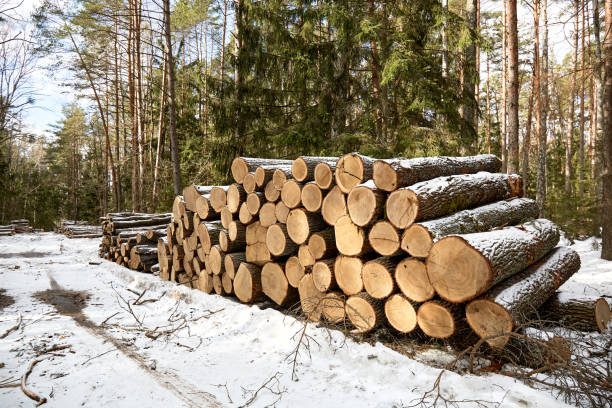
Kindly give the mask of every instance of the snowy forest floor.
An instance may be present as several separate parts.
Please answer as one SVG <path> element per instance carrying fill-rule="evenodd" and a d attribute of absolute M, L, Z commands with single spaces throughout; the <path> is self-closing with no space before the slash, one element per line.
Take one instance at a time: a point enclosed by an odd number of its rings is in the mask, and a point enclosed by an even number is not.
<path fill-rule="evenodd" d="M 148 274 L 136 272 L 97 258 L 98 239 L 69 239 L 53 232 L 0 237 L 0 336 L 22 319 L 21 326 L 0 340 L 0 407 L 34 407 L 34 403 L 16 386 L 33 361 L 40 360 L 27 379 L 27 388 L 48 400 L 44 406 L 55 407 L 89 406 L 104 407 L 265 407 L 405 407 L 417 404 L 434 385 L 443 366 L 456 355 L 440 345 L 416 348 L 407 356 L 379 343 L 358 342 L 339 331 L 308 324 L 305 330 L 303 321 L 282 313 L 267 303 L 251 306 L 241 304 L 234 300 L 181 287 Z M 538 407 L 565 406 L 550 389 L 537 390 L 511 377 L 497 374 L 469 375 L 446 371 L 440 379 L 440 393 L 458 406 Z M 582 269 L 561 290 L 574 298 L 612 297 L 612 263 L 598 259 L 597 240 L 591 238 L 574 244 L 582 259 Z M 421 406 L 431 406 L 436 395 L 430 395 Z"/>

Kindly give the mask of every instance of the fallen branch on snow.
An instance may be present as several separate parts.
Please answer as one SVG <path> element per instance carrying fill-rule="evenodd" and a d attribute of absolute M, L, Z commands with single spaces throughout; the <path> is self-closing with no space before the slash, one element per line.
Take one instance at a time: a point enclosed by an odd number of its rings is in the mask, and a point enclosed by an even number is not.
<path fill-rule="evenodd" d="M 8 329 L 1 335 L 0 334 L 0 339 L 4 339 L 5 338 L 12 332 L 16 330 L 20 327 L 22 321 L 22 317 L 21 312 L 19 315 L 17 324 L 13 326 Z"/>
<path fill-rule="evenodd" d="M 36 406 L 39 406 L 47 402 L 47 400 L 45 397 L 41 397 L 26 388 L 26 384 L 27 378 L 31 373 L 35 365 L 42 361 L 42 359 L 38 359 L 33 361 L 30 365 L 28 369 L 21 379 L 21 389 L 26 396 L 33 400 L 37 402 Z"/>

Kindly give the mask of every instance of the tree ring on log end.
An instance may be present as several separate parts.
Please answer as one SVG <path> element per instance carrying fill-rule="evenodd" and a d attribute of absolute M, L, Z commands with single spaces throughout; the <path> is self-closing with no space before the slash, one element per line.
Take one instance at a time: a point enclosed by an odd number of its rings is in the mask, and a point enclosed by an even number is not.
<path fill-rule="evenodd" d="M 367 293 L 372 297 L 376 299 L 383 299 L 389 296 L 392 292 L 394 288 L 394 279 L 386 268 L 375 260 L 373 260 L 368 262 L 363 266 L 362 273 L 363 284 Z"/>
<path fill-rule="evenodd" d="M 343 322 L 346 316 L 345 311 L 345 302 L 344 298 L 341 293 L 335 292 L 330 292 L 325 294 L 323 301 L 323 308 L 322 312 L 325 319 L 331 323 L 335 324 Z"/>
<path fill-rule="evenodd" d="M 336 258 L 334 265 L 334 270 L 336 281 L 341 290 L 347 295 L 352 295 L 361 292 L 363 289 L 363 281 L 361 275 L 363 264 L 361 259 L 357 257 L 350 257 L 341 255 Z"/>
<path fill-rule="evenodd" d="M 509 336 L 501 336 L 501 334 L 508 333 L 512 331 L 514 327 L 513 319 L 507 311 L 500 305 L 487 299 L 478 299 L 469 303 L 466 307 L 466 319 L 471 328 L 482 338 L 493 336 L 497 336 L 485 341 L 492 347 L 497 348 L 502 348 L 509 342 Z"/>
<path fill-rule="evenodd" d="M 362 297 L 357 295 L 353 295 L 347 300 L 345 305 L 346 315 L 357 330 L 358 333 L 362 332 L 366 332 L 372 329 L 376 325 L 377 321 L 376 312 L 372 304 Z"/>
<path fill-rule="evenodd" d="M 348 154 L 341 157 L 336 164 L 335 177 L 336 183 L 344 194 L 349 193 L 351 188 L 361 183 L 363 179 L 364 171 L 363 163 L 360 157 L 352 154 Z"/>
<path fill-rule="evenodd" d="M 382 190 L 389 192 L 394 191 L 397 187 L 397 173 L 390 164 L 386 162 L 381 160 L 376 160 L 373 165 L 373 174 L 375 175 L 374 179 L 376 186 Z"/>
<path fill-rule="evenodd" d="M 276 263 L 272 262 L 268 262 L 262 267 L 261 274 L 262 288 L 264 293 L 277 304 L 282 306 L 286 302 L 289 289 L 289 286 L 282 267 Z"/>
<path fill-rule="evenodd" d="M 419 326 L 425 334 L 431 337 L 442 339 L 448 338 L 455 333 L 455 321 L 451 312 L 444 306 L 435 302 L 426 302 L 420 306 L 417 312 L 417 320 Z"/>
<path fill-rule="evenodd" d="M 320 211 L 323 199 L 323 195 L 320 188 L 316 184 L 308 183 L 303 188 L 301 192 L 301 200 L 303 207 L 310 212 Z"/>
<path fill-rule="evenodd" d="M 428 230 L 424 227 L 418 224 L 413 224 L 403 232 L 401 243 L 401 248 L 412 256 L 424 258 L 428 256 L 433 244 L 433 240 Z"/>
<path fill-rule="evenodd" d="M 287 241 L 286 243 L 287 238 L 281 226 L 276 223 L 268 228 L 266 238 L 266 244 L 269 250 L 272 255 L 278 256 L 284 252 L 286 247 Z"/>
<path fill-rule="evenodd" d="M 413 191 L 407 189 L 395 190 L 390 194 L 386 202 L 386 215 L 390 222 L 398 229 L 404 229 L 409 227 L 416 219 L 418 212 L 419 205 L 418 198 Z"/>
<path fill-rule="evenodd" d="M 318 163 L 315 167 L 314 174 L 315 182 L 320 188 L 325 190 L 330 188 L 332 184 L 333 180 L 333 172 L 331 166 L 327 163 Z"/>
<path fill-rule="evenodd" d="M 594 311 L 596 323 L 599 329 L 602 334 L 607 328 L 608 324 L 612 319 L 612 313 L 609 305 L 607 301 L 603 298 L 599 298 L 595 303 Z"/>
<path fill-rule="evenodd" d="M 387 319 L 393 328 L 402 333 L 408 333 L 413 331 L 417 325 L 417 319 L 416 310 L 409 300 L 400 294 L 393 294 L 386 302 L 384 308 Z"/>
<path fill-rule="evenodd" d="M 248 166 L 244 159 L 237 157 L 232 161 L 231 168 L 231 172 L 234 179 L 237 183 L 242 183 L 247 173 L 248 175 Z"/>
<path fill-rule="evenodd" d="M 374 224 L 369 233 L 368 237 L 371 247 L 378 253 L 384 256 L 390 256 L 394 254 L 398 251 L 400 244 L 400 239 L 397 231 L 388 221 L 379 221 Z"/>
<path fill-rule="evenodd" d="M 295 208 L 300 205 L 301 197 L 301 185 L 294 180 L 287 180 L 283 185 L 281 191 L 281 199 L 286 206 L 291 209 Z"/>
<path fill-rule="evenodd" d="M 308 174 L 308 167 L 304 159 L 299 157 L 295 159 L 291 167 L 291 172 L 293 178 L 300 182 L 305 180 Z"/>
<path fill-rule="evenodd" d="M 310 226 L 307 214 L 303 209 L 294 209 L 289 212 L 286 223 L 287 225 L 287 232 L 289 236 L 295 243 L 299 245 L 304 244 L 307 240 L 310 234 Z"/>
<path fill-rule="evenodd" d="M 434 289 L 430 282 L 425 264 L 417 259 L 411 258 L 407 258 L 399 262 L 395 270 L 395 280 L 401 292 L 409 299 L 415 302 L 421 303 L 431 299 L 435 293 Z"/>
<path fill-rule="evenodd" d="M 365 239 L 365 234 L 363 230 L 352 222 L 350 217 L 348 215 L 344 215 L 337 220 L 334 227 L 335 231 L 336 246 L 340 253 L 344 255 L 355 256 L 361 255 Z"/>

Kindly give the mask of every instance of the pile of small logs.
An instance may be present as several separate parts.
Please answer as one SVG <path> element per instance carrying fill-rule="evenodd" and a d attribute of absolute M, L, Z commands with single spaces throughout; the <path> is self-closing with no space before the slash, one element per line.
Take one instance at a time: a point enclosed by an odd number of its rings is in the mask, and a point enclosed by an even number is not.
<path fill-rule="evenodd" d="M 166 230 L 171 221 L 171 213 L 156 214 L 124 212 L 125 213 L 108 213 L 101 222 L 102 240 L 100 247 L 99 256 L 108 260 L 114 261 L 118 264 L 136 270 L 147 272 L 154 272 L 158 270 L 157 262 L 158 239 L 166 235 Z"/>
<path fill-rule="evenodd" d="M 15 230 L 13 225 L 0 225 L 0 236 L 11 236 L 15 234 Z"/>
<path fill-rule="evenodd" d="M 65 235 L 69 238 L 97 238 L 102 236 L 102 226 L 94 226 L 88 225 L 86 221 L 77 221 L 63 220 L 61 226 L 59 229 L 59 233 Z"/>
<path fill-rule="evenodd" d="M 559 246 L 559 229 L 550 221 L 538 218 L 538 207 L 532 199 L 522 198 L 522 177 L 500 173 L 501 161 L 493 155 L 377 160 L 354 152 L 340 157 L 299 157 L 296 161 L 238 157 L 232 163 L 231 170 L 235 183 L 228 186 L 189 186 L 174 201 L 171 221 L 165 237 L 159 239 L 157 252 L 161 277 L 211 293 L 233 296 L 248 304 L 266 297 L 286 308 L 300 301 L 303 312 L 312 321 L 328 320 L 333 323 L 350 324 L 357 333 L 366 333 L 384 324 L 401 333 L 417 333 L 439 339 L 466 338 L 466 334 L 477 334 L 495 348 L 505 346 L 509 338 L 500 335 L 512 331 L 537 313 L 559 320 L 572 313 L 568 302 L 555 301 L 557 288 L 581 267 L 577 252 Z M 578 320 L 586 327 L 603 330 L 610 318 L 610 308 L 604 299 L 594 302 L 582 302 Z"/>
<path fill-rule="evenodd" d="M 13 228 L 16 234 L 17 233 L 29 233 L 33 231 L 32 227 L 30 225 L 28 220 L 26 219 L 18 219 L 16 220 L 12 220 L 11 219 L 10 224 Z"/>

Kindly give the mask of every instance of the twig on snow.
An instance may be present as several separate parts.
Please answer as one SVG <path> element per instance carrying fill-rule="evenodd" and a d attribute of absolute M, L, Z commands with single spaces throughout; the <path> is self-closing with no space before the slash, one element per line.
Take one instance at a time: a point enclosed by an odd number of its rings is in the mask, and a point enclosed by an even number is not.
<path fill-rule="evenodd" d="M 12 332 L 18 329 L 20 326 L 22 322 L 22 317 L 21 312 L 19 315 L 17 324 L 13 326 L 8 329 L 1 335 L 0 334 L 0 339 L 4 339 L 5 338 Z"/>
<path fill-rule="evenodd" d="M 28 369 L 21 379 L 21 389 L 23 393 L 31 399 L 38 403 L 34 406 L 39 406 L 47 402 L 47 400 L 45 397 L 41 397 L 32 391 L 31 391 L 26 388 L 26 384 L 27 378 L 31 373 L 35 365 L 42 361 L 42 359 L 38 359 L 33 361 L 30 365 Z"/>
<path fill-rule="evenodd" d="M 276 373 L 265 381 L 252 395 L 244 404 L 238 408 L 244 408 L 252 404 L 256 400 L 258 395 L 260 391 L 266 389 L 278 397 L 272 404 L 269 404 L 269 406 L 274 406 L 282 398 L 282 394 L 287 390 L 280 390 L 279 386 L 280 384 L 279 377 L 281 374 L 280 372 L 276 372 Z M 274 385 L 277 389 L 273 389 Z"/>

